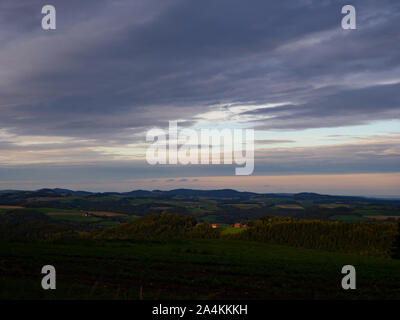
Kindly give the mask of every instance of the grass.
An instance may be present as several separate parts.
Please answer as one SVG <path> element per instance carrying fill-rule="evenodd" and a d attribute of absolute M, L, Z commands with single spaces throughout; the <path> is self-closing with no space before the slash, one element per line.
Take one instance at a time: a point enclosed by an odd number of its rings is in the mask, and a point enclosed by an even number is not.
<path fill-rule="evenodd" d="M 209 215 L 207 216 L 202 218 L 203 221 L 206 222 L 212 223 L 216 221 L 217 217 L 216 215 Z"/>
<path fill-rule="evenodd" d="M 143 299 L 354 299 L 400 299 L 400 260 L 394 260 L 328 252 L 250 242 L 219 240 L 124 241 L 81 240 L 77 241 L 46 243 L 0 243 L 0 272 L 0 299 L 139 299 L 139 292 L 143 291 Z M 57 272 L 57 290 L 48 292 L 40 289 L 41 267 L 46 264 L 55 265 Z M 355 265 L 357 272 L 357 291 L 344 291 L 340 285 L 342 277 L 341 268 L 346 264 Z"/>
<path fill-rule="evenodd" d="M 236 234 L 241 232 L 247 229 L 243 228 L 240 228 L 228 227 L 229 228 L 225 228 L 221 233 L 223 235 Z"/>
<path fill-rule="evenodd" d="M 141 218 L 138 216 L 131 215 L 127 216 L 122 216 L 118 217 L 118 219 L 124 222 L 129 222 L 139 219 L 137 218 Z"/>
<path fill-rule="evenodd" d="M 82 210 L 76 209 L 67 209 L 49 208 L 31 208 L 29 207 L 25 208 L 20 208 L 16 209 L 8 208 L 10 209 L 0 208 L 0 214 L 3 213 L 9 212 L 15 210 L 16 210 L 37 211 L 43 213 L 71 213 L 82 212 Z"/>
<path fill-rule="evenodd" d="M 300 210 L 305 209 L 301 206 L 296 204 L 282 204 L 274 206 L 281 209 L 296 209 Z"/>
<path fill-rule="evenodd" d="M 59 200 L 60 203 L 70 203 L 76 200 L 83 200 L 86 198 L 82 196 L 70 196 L 66 198 L 64 198 Z"/>
<path fill-rule="evenodd" d="M 260 205 L 256 203 L 252 204 L 229 204 L 232 206 L 242 209 L 261 208 L 260 207 Z"/>
<path fill-rule="evenodd" d="M 129 202 L 133 205 L 135 205 L 150 204 L 154 202 L 154 199 L 145 199 L 137 198 L 139 199 L 134 199 Z"/>
<path fill-rule="evenodd" d="M 34 208 L 34 210 L 39 211 L 43 213 L 51 213 L 55 212 L 66 213 L 71 213 L 82 212 L 82 210 L 76 209 L 66 209 L 48 208 Z"/>
<path fill-rule="evenodd" d="M 59 220 L 77 222 L 93 222 L 102 221 L 102 219 L 101 218 L 93 217 L 85 217 L 78 215 L 53 215 L 52 214 L 51 219 L 55 220 Z"/>
<path fill-rule="evenodd" d="M 358 209 L 354 211 L 356 213 L 367 216 L 369 215 L 374 216 L 380 216 L 378 215 L 387 216 L 400 216 L 400 210 L 386 209 Z"/>
<path fill-rule="evenodd" d="M 113 227 L 121 224 L 120 222 L 116 221 L 101 221 L 97 223 L 96 224 L 96 225 L 101 226 L 107 228 Z"/>
<path fill-rule="evenodd" d="M 349 215 L 336 215 L 331 217 L 332 220 L 337 220 L 341 222 L 358 222 L 371 221 L 371 219 L 366 218 L 368 217 L 364 217 Z"/>
<path fill-rule="evenodd" d="M 330 204 L 320 204 L 319 207 L 324 208 L 343 208 L 343 207 L 347 208 L 351 208 L 353 206 L 346 204 L 336 203 L 332 203 Z"/>

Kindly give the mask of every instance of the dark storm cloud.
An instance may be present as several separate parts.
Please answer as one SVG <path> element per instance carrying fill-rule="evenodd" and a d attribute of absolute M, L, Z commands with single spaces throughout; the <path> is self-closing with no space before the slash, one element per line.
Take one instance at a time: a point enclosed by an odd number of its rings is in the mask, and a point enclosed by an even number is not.
<path fill-rule="evenodd" d="M 376 86 L 389 78 L 393 80 L 398 74 L 400 60 L 399 29 L 399 1 L 352 1 L 358 10 L 358 31 L 344 31 L 340 27 L 342 1 L 242 1 L 236 0 L 208 1 L 52 1 L 57 8 L 58 28 L 53 33 L 40 30 L 40 8 L 46 2 L 40 1 L 19 2 L 3 0 L 0 6 L 1 28 L 0 71 L 0 127 L 19 134 L 58 135 L 97 138 L 101 140 L 126 138 L 128 134 L 138 134 L 151 126 L 165 126 L 167 120 L 183 119 L 190 120 L 196 115 L 210 110 L 213 104 L 260 104 L 289 101 L 297 105 L 277 108 L 276 125 L 269 120 L 261 123 L 266 127 L 285 128 L 304 128 L 316 126 L 331 127 L 341 124 L 350 125 L 390 117 L 398 118 L 398 106 L 394 85 L 383 89 Z M 394 97 L 387 106 L 378 103 L 383 91 L 390 91 Z M 345 122 L 330 108 L 340 106 L 346 117 Z M 340 102 L 343 97 L 357 102 L 354 107 Z M 361 86 L 367 94 L 363 99 Z M 384 116 L 378 111 L 382 107 Z"/>

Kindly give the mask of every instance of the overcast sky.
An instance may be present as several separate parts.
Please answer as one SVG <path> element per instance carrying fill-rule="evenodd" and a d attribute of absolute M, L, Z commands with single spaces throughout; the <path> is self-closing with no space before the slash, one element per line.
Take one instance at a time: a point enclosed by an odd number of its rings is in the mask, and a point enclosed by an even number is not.
<path fill-rule="evenodd" d="M 0 0 L 0 189 L 35 189 L 41 187 L 68 187 L 76 189 L 104 190 L 231 187 L 262 192 L 286 192 L 309 191 L 347 194 L 400 195 L 400 184 L 390 179 L 400 171 L 400 2 L 396 0 L 351 0 L 295 0 L 291 1 L 241 0 L 114 0 L 78 1 Z M 179 120 L 182 127 L 252 128 L 256 130 L 256 160 L 253 180 L 234 176 L 234 170 L 228 166 L 193 166 L 151 167 L 144 160 L 146 132 L 153 127 L 166 128 L 169 120 Z M 57 11 L 57 30 L 45 31 L 41 29 L 41 9 L 44 4 L 53 4 Z M 355 6 L 357 14 L 357 30 L 341 29 L 341 9 L 346 3 Z M 326 182 L 322 187 L 316 176 Z"/>

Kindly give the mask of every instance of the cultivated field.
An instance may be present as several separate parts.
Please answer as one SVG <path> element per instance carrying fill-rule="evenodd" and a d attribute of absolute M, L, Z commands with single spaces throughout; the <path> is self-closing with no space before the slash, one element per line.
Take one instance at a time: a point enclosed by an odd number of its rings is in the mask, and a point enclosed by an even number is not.
<path fill-rule="evenodd" d="M 0 249 L 2 276 L 0 280 L 0 299 L 149 299 L 153 300 L 172 299 L 322 299 L 400 299 L 400 260 L 385 259 L 296 248 L 252 242 L 213 240 L 127 241 L 102 241 L 89 240 L 79 241 L 44 243 L 12 243 L 0 242 Z M 341 288 L 341 267 L 348 264 L 355 265 L 357 272 L 357 290 L 347 292 Z M 57 271 L 57 290 L 42 290 L 40 286 L 41 276 L 40 272 L 42 265 L 53 264 Z"/>

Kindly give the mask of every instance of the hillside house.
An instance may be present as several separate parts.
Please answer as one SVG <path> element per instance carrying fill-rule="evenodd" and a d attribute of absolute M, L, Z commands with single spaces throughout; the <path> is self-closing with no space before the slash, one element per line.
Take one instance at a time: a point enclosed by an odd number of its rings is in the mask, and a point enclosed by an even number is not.
<path fill-rule="evenodd" d="M 246 224 L 236 223 L 232 226 L 235 228 L 247 228 L 248 226 Z"/>

